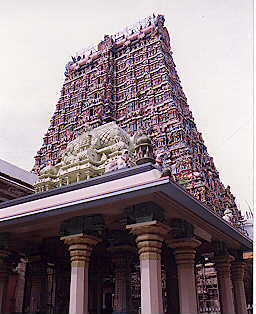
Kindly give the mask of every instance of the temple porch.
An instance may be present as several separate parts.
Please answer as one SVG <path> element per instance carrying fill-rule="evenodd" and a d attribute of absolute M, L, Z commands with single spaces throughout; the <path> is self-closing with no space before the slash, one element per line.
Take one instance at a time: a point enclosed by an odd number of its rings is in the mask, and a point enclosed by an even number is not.
<path fill-rule="evenodd" d="M 244 271 L 243 252 L 252 250 L 252 241 L 231 226 L 208 208 L 166 177 L 161 177 L 161 173 L 151 165 L 147 164 L 123 170 L 97 178 L 11 201 L 0 212 L 1 279 L 0 292 L 1 313 L 98 314 L 102 313 L 129 314 L 137 313 L 148 314 L 195 314 L 199 313 L 195 273 L 195 264 L 206 255 L 214 264 L 218 277 L 218 288 L 221 313 L 238 314 L 247 314 L 243 279 Z M 16 265 L 25 267 L 16 274 L 12 271 Z"/>

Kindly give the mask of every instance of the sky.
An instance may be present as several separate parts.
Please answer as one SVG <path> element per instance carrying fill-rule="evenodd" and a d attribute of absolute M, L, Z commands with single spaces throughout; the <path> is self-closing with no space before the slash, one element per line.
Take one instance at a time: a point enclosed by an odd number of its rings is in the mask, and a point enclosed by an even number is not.
<path fill-rule="evenodd" d="M 252 47 L 253 37 L 253 0 L 247 0 L 129 0 L 100 0 L 94 1 L 82 0 L 46 0 L 42 1 L 28 0 L 18 1 L 9 0 L 0 2 L 0 61 L 0 158 L 30 171 L 34 162 L 33 157 L 41 146 L 43 136 L 46 132 L 63 84 L 65 65 L 76 52 L 103 39 L 105 34 L 113 34 L 153 13 L 165 14 L 166 26 L 170 34 L 174 61 L 198 129 L 202 134 L 209 153 L 213 157 L 223 183 L 230 186 L 239 206 L 243 211 L 253 207 L 253 83 L 253 51 Z"/>

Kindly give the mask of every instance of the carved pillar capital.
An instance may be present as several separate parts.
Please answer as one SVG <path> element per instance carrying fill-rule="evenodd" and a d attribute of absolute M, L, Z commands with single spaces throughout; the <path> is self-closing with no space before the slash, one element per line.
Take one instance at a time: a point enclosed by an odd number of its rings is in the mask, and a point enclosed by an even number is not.
<path fill-rule="evenodd" d="M 175 255 L 176 263 L 179 264 L 194 264 L 195 255 L 196 253 L 196 249 L 201 243 L 200 241 L 194 238 L 178 238 L 180 239 L 175 239 L 167 240 L 168 245 L 172 248 L 175 249 Z"/>
<path fill-rule="evenodd" d="M 161 250 L 163 239 L 164 238 L 158 235 L 146 234 L 144 235 L 138 236 L 137 241 L 138 250 L 140 258 L 141 259 L 161 259 Z"/>
<path fill-rule="evenodd" d="M 171 230 L 170 227 L 164 224 L 157 221 L 149 221 L 151 222 L 140 223 L 129 225 L 126 228 L 136 235 L 137 235 L 136 241 L 138 248 L 138 252 L 141 259 L 161 259 L 161 251 L 162 243 L 164 240 L 167 233 Z"/>
<path fill-rule="evenodd" d="M 69 236 L 61 237 L 62 241 L 69 246 L 69 250 L 71 259 L 71 267 L 88 267 L 93 246 L 100 242 L 100 239 L 94 236 L 81 233 L 82 234 L 78 234 Z"/>
<path fill-rule="evenodd" d="M 230 276 L 230 274 L 231 262 L 234 261 L 234 257 L 230 255 L 226 255 L 222 256 L 216 256 L 215 259 L 215 266 L 218 273 L 218 276 Z"/>
<path fill-rule="evenodd" d="M 242 261 L 233 261 L 231 264 L 231 277 L 233 282 L 236 281 L 243 281 L 244 279 L 244 275 L 246 263 Z"/>

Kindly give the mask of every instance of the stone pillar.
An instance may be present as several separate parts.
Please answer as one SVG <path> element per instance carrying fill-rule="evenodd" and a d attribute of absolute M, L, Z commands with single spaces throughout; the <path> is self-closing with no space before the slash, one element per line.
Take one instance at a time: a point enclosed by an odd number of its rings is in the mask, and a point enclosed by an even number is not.
<path fill-rule="evenodd" d="M 231 261 L 235 260 L 234 259 L 234 258 L 228 255 L 225 255 L 221 256 L 216 256 L 215 259 L 215 265 L 217 272 L 219 290 L 222 313 L 224 314 L 228 313 L 229 314 L 235 314 L 234 303 L 233 294 L 233 290 L 230 273 Z"/>
<path fill-rule="evenodd" d="M 115 314 L 126 314 L 130 313 L 131 308 L 130 299 L 130 282 L 129 278 L 131 257 L 131 251 L 133 251 L 133 248 L 127 245 L 128 246 L 123 246 L 113 247 L 109 249 L 112 253 L 112 261 L 114 265 L 115 287 L 114 301 L 113 312 Z"/>
<path fill-rule="evenodd" d="M 141 314 L 163 314 L 163 300 L 162 296 L 161 273 L 161 250 L 163 241 L 165 236 L 170 230 L 168 226 L 162 223 L 155 221 L 148 221 L 150 222 L 139 223 L 127 226 L 126 228 L 130 230 L 137 236 L 136 241 L 138 248 L 139 255 L 140 261 L 141 283 Z"/>
<path fill-rule="evenodd" d="M 235 310 L 236 314 L 247 314 L 247 308 L 245 292 L 244 283 L 244 273 L 245 263 L 242 261 L 235 261 L 231 263 L 231 277 L 233 286 L 234 296 L 234 300 Z"/>
<path fill-rule="evenodd" d="M 179 295 L 180 305 L 180 314 L 197 314 L 197 302 L 196 293 L 195 276 L 194 263 L 196 251 L 195 249 L 202 243 L 194 238 L 180 238 L 178 239 L 169 240 L 168 243 L 175 251 L 175 258 L 177 266 L 178 276 Z"/>
<path fill-rule="evenodd" d="M 94 236 L 81 233 L 76 235 L 66 236 L 61 238 L 65 243 L 65 244 L 69 245 L 69 249 L 71 260 L 71 272 L 70 295 L 69 314 L 88 314 L 88 270 L 91 252 L 94 245 L 96 245 L 100 240 Z"/>
<path fill-rule="evenodd" d="M 9 273 L 9 268 L 5 261 L 9 254 L 9 252 L 5 250 L 0 250 L 0 314 L 4 314 L 5 312 L 5 304 L 7 296 L 7 289 Z"/>

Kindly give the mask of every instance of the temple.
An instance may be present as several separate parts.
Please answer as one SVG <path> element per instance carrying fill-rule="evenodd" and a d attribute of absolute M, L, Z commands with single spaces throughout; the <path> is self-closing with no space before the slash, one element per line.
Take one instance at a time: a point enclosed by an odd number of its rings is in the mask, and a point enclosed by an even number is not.
<path fill-rule="evenodd" d="M 229 186 L 224 188 L 212 159 L 208 154 L 201 135 L 197 130 L 173 62 L 168 31 L 164 26 L 164 17 L 152 15 L 120 33 L 111 36 L 105 35 L 103 40 L 96 46 L 76 54 L 66 66 L 64 83 L 59 100 L 40 149 L 36 155 L 33 171 L 38 177 L 34 185 L 35 193 L 4 202 L 0 206 L 0 313 L 57 314 L 222 314 L 248 314 L 247 305 L 252 303 L 252 241 L 247 232 L 244 219 L 237 207 Z"/>
<path fill-rule="evenodd" d="M 182 89 L 172 56 L 169 33 L 164 25 L 164 17 L 160 15 L 153 15 L 128 28 L 123 32 L 110 36 L 105 36 L 103 41 L 96 46 L 78 53 L 66 66 L 65 79 L 56 109 L 50 122 L 50 126 L 43 139 L 43 145 L 35 157 L 34 171 L 38 173 L 48 165 L 55 165 L 59 163 L 62 154 L 68 143 L 84 132 L 89 127 L 94 128 L 110 121 L 114 121 L 129 134 L 133 135 L 140 131 L 144 131 L 150 135 L 155 151 L 164 155 L 165 159 L 171 170 L 174 181 L 184 186 L 192 195 L 212 208 L 221 215 L 231 211 L 233 224 L 241 225 L 242 218 L 236 206 L 234 198 L 229 187 L 225 187 L 221 182 L 217 171 L 204 143 L 201 133 L 197 130 L 195 122 Z"/>

